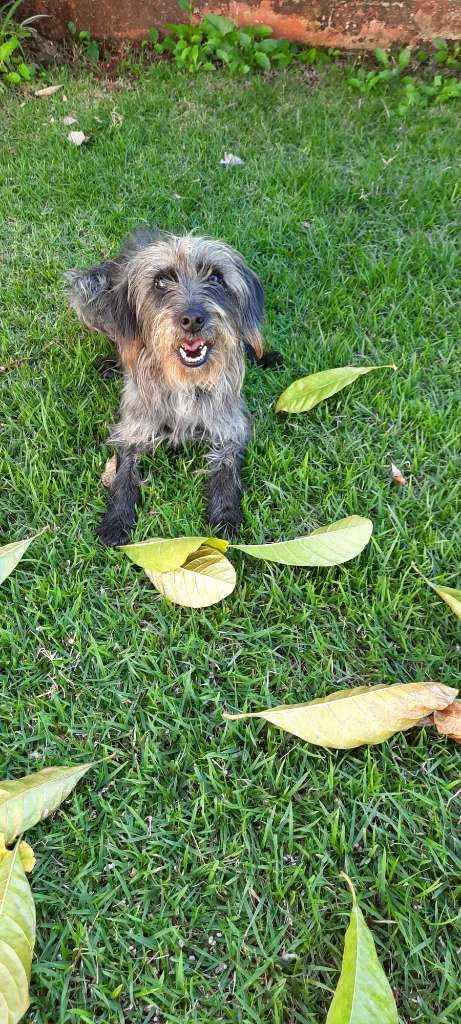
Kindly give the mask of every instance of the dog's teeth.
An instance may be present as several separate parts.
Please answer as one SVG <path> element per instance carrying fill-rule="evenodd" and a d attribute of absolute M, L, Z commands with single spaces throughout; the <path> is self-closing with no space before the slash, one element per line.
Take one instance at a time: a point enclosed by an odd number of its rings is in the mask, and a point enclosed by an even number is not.
<path fill-rule="evenodd" d="M 208 347 L 207 345 L 203 345 L 195 356 L 190 355 L 181 345 L 179 350 L 182 358 L 187 364 L 192 365 L 202 362 L 207 353 Z"/>

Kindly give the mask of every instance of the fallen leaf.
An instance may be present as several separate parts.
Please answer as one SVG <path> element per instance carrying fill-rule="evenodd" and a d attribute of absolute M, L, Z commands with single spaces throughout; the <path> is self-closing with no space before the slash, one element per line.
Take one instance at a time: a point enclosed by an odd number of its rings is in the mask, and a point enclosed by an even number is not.
<path fill-rule="evenodd" d="M 261 718 L 302 739 L 319 746 L 336 749 L 349 749 L 365 744 L 375 744 L 385 741 L 395 733 L 416 726 L 424 716 L 434 711 L 442 709 L 452 703 L 457 695 L 458 690 L 435 682 L 417 682 L 407 684 L 381 685 L 370 687 L 363 686 L 331 693 L 327 697 L 296 705 L 283 705 L 259 712 L 234 714 L 224 713 L 225 719 L 236 720 L 251 718 Z"/>
<path fill-rule="evenodd" d="M 461 744 L 461 700 L 454 700 L 447 708 L 440 710 L 434 712 L 434 723 L 439 733 L 445 735 Z"/>
<path fill-rule="evenodd" d="M 66 766 L 51 767 L 19 779 L 0 781 L 0 831 L 3 835 L 7 844 L 11 843 L 15 838 L 57 809 L 70 793 L 78 782 L 92 766 L 91 762 L 70 767 Z"/>
<path fill-rule="evenodd" d="M 268 561 L 297 566 L 329 566 L 341 564 L 357 556 L 369 542 L 374 526 L 369 519 L 357 516 L 351 516 L 313 531 L 309 535 L 292 540 L 259 545 L 249 545 L 235 544 L 229 545 L 254 557 Z"/>
<path fill-rule="evenodd" d="M 234 568 L 227 558 L 214 547 L 204 544 L 199 549 L 191 554 L 177 571 L 156 573 L 146 570 L 147 575 L 158 591 L 174 603 L 185 607 L 196 608 L 207 607 L 220 601 L 232 593 L 236 584 L 236 576 Z"/>
<path fill-rule="evenodd" d="M 63 85 L 50 85 L 34 91 L 34 95 L 41 98 L 48 97 L 53 95 L 61 89 L 63 88 Z"/>
<path fill-rule="evenodd" d="M 347 366 L 334 368 L 318 372 L 294 381 L 279 397 L 275 407 L 276 411 L 282 411 L 296 413 L 309 411 L 321 402 L 345 388 L 359 377 L 374 371 L 386 368 L 397 369 L 394 364 L 385 364 L 379 366 L 361 367 Z"/>
<path fill-rule="evenodd" d="M 405 486 L 407 484 L 407 480 L 403 475 L 400 469 L 391 461 L 391 476 L 393 481 L 401 486 Z"/>
<path fill-rule="evenodd" d="M 19 842 L 13 851 L 8 851 L 0 862 L 0 1020 L 6 1024 L 17 1024 L 29 1007 L 29 986 L 32 958 L 35 942 L 35 908 L 32 895 L 22 862 Z"/>
<path fill-rule="evenodd" d="M 67 126 L 78 123 L 77 122 L 77 118 L 71 115 L 67 115 L 62 118 L 62 123 Z"/>
<path fill-rule="evenodd" d="M 107 459 L 103 473 L 101 475 L 101 482 L 105 488 L 111 488 L 115 479 L 117 468 L 117 456 L 115 453 Z"/>
<path fill-rule="evenodd" d="M 461 590 L 436 584 L 426 578 L 413 562 L 412 566 L 417 573 L 438 595 L 451 609 L 457 617 L 459 619 L 461 619 Z M 0 583 L 1 581 L 1 574 L 0 576 Z"/>
<path fill-rule="evenodd" d="M 26 873 L 31 873 L 35 866 L 36 858 L 33 849 L 26 841 L 21 841 L 19 845 L 19 854 L 23 868 Z"/>
<path fill-rule="evenodd" d="M 184 536 L 176 538 L 153 538 L 143 542 L 121 546 L 120 550 L 124 551 L 133 562 L 146 570 L 156 573 L 160 573 L 174 571 L 182 567 L 190 555 L 198 550 L 203 544 L 215 548 L 219 551 L 225 552 L 229 546 L 227 541 L 217 538 Z"/>
<path fill-rule="evenodd" d="M 115 109 L 111 111 L 111 119 L 113 127 L 120 127 L 123 123 L 123 115 Z"/>
<path fill-rule="evenodd" d="M 373 937 L 365 922 L 363 915 L 357 903 L 355 890 L 350 878 L 344 873 L 340 875 L 345 879 L 351 892 L 353 902 L 350 920 L 345 937 L 341 973 L 328 1014 L 326 1024 L 398 1024 L 398 1015 L 393 993 L 378 958 Z"/>
<path fill-rule="evenodd" d="M 0 584 L 9 576 L 20 560 L 32 542 L 40 536 L 42 531 L 21 541 L 10 543 L 0 548 Z"/>
<path fill-rule="evenodd" d="M 225 152 L 223 158 L 220 159 L 220 164 L 227 167 L 240 165 L 244 165 L 244 160 L 238 156 L 228 152 Z"/>
<path fill-rule="evenodd" d="M 87 142 L 90 138 L 83 131 L 77 130 L 73 130 L 68 133 L 67 138 L 71 143 L 78 147 Z"/>

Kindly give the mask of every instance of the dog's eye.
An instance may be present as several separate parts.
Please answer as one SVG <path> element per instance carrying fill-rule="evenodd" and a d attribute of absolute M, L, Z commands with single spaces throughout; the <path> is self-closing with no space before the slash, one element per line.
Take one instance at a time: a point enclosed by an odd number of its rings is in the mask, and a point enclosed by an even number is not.
<path fill-rule="evenodd" d="M 159 290 L 163 291 L 170 287 L 173 281 L 172 276 L 161 274 L 154 278 L 154 287 Z"/>
<path fill-rule="evenodd" d="M 216 285 L 224 286 L 224 279 L 222 275 L 219 271 L 212 271 L 208 277 L 206 282 Z"/>

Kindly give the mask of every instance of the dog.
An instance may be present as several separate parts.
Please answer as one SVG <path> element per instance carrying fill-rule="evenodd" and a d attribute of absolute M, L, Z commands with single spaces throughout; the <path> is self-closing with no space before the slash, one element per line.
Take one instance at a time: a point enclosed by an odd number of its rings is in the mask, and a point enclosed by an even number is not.
<path fill-rule="evenodd" d="M 136 507 L 140 498 L 139 455 L 165 441 L 175 446 L 192 439 L 209 441 L 209 526 L 229 538 L 235 536 L 242 519 L 242 463 L 250 435 L 250 417 L 241 394 L 247 352 L 259 366 L 273 366 L 281 360 L 277 352 L 264 353 L 261 331 L 264 308 L 264 292 L 258 276 L 247 266 L 242 256 L 228 245 L 207 237 L 178 236 L 159 231 L 137 231 L 130 235 L 117 257 L 92 267 L 67 272 L 68 301 L 86 328 L 104 333 L 115 343 L 124 378 L 120 415 L 108 438 L 117 450 L 116 476 L 110 489 L 107 509 L 99 528 L 100 539 L 109 547 L 129 542 L 136 520 Z"/>

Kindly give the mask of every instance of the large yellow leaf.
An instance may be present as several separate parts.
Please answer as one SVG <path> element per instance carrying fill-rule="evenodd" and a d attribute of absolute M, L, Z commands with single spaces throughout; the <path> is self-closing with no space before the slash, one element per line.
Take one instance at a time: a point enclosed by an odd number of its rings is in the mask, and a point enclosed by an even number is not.
<path fill-rule="evenodd" d="M 341 973 L 328 1014 L 326 1024 L 398 1024 L 398 1015 L 393 993 L 378 958 L 373 937 L 365 922 L 363 915 L 358 905 L 354 887 L 348 876 L 342 873 L 351 891 L 353 903 L 349 925 L 346 932 L 345 938 Z"/>
<path fill-rule="evenodd" d="M 13 851 L 8 851 L 0 862 L 0 1024 L 17 1024 L 29 1007 L 29 983 L 33 951 L 35 942 L 35 909 L 32 895 L 22 862 L 18 843 Z"/>
<path fill-rule="evenodd" d="M 398 731 L 408 729 L 415 725 L 426 715 L 436 710 L 445 708 L 455 699 L 458 690 L 435 682 L 417 682 L 387 686 L 360 687 L 334 692 L 327 697 L 296 705 L 284 705 L 254 713 L 224 714 L 227 719 L 261 718 L 311 743 L 328 748 L 347 749 L 364 744 L 373 744 L 382 742 Z"/>
<path fill-rule="evenodd" d="M 6 545 L 0 548 L 0 584 L 9 576 L 25 553 L 29 546 L 41 533 L 38 533 L 21 541 L 13 542 Z"/>
<path fill-rule="evenodd" d="M 121 546 L 121 550 L 125 552 L 130 559 L 147 571 L 154 573 L 161 573 L 172 572 L 182 567 L 189 556 L 205 544 L 222 552 L 227 550 L 228 542 L 219 538 L 197 537 L 184 536 L 175 538 L 152 538 L 143 542 Z"/>
<path fill-rule="evenodd" d="M 174 603 L 191 608 L 199 608 L 209 606 L 218 602 L 229 595 L 235 589 L 236 577 L 234 567 L 221 552 L 207 544 L 202 546 L 188 557 L 183 566 L 174 572 L 165 572 L 157 573 L 146 570 L 148 576 L 158 591 Z"/>
<path fill-rule="evenodd" d="M 461 700 L 454 700 L 447 708 L 440 710 L 434 712 L 434 723 L 439 733 L 445 735 L 461 744 Z"/>
<path fill-rule="evenodd" d="M 280 395 L 275 407 L 276 411 L 283 411 L 296 413 L 309 411 L 318 404 L 343 389 L 361 376 L 377 370 L 386 368 L 397 369 L 393 363 L 379 366 L 357 367 L 351 366 L 337 367 L 318 372 L 296 380 Z"/>
<path fill-rule="evenodd" d="M 457 589 L 435 584 L 421 573 L 417 566 L 413 564 L 413 567 L 421 577 L 438 595 L 451 609 L 457 617 L 459 619 L 461 619 L 461 591 Z"/>
<path fill-rule="evenodd" d="M 6 844 L 10 843 L 18 836 L 54 811 L 69 794 L 77 783 L 92 765 L 88 763 L 69 767 L 52 767 L 43 769 L 38 772 L 16 780 L 0 781 L 0 833 L 4 834 Z"/>
<path fill-rule="evenodd" d="M 341 564 L 357 556 L 364 548 L 369 541 L 373 530 L 373 524 L 369 519 L 357 516 L 351 516 L 313 531 L 309 535 L 291 540 L 259 545 L 234 544 L 230 545 L 254 557 L 268 561 L 297 566 L 329 566 Z"/>

